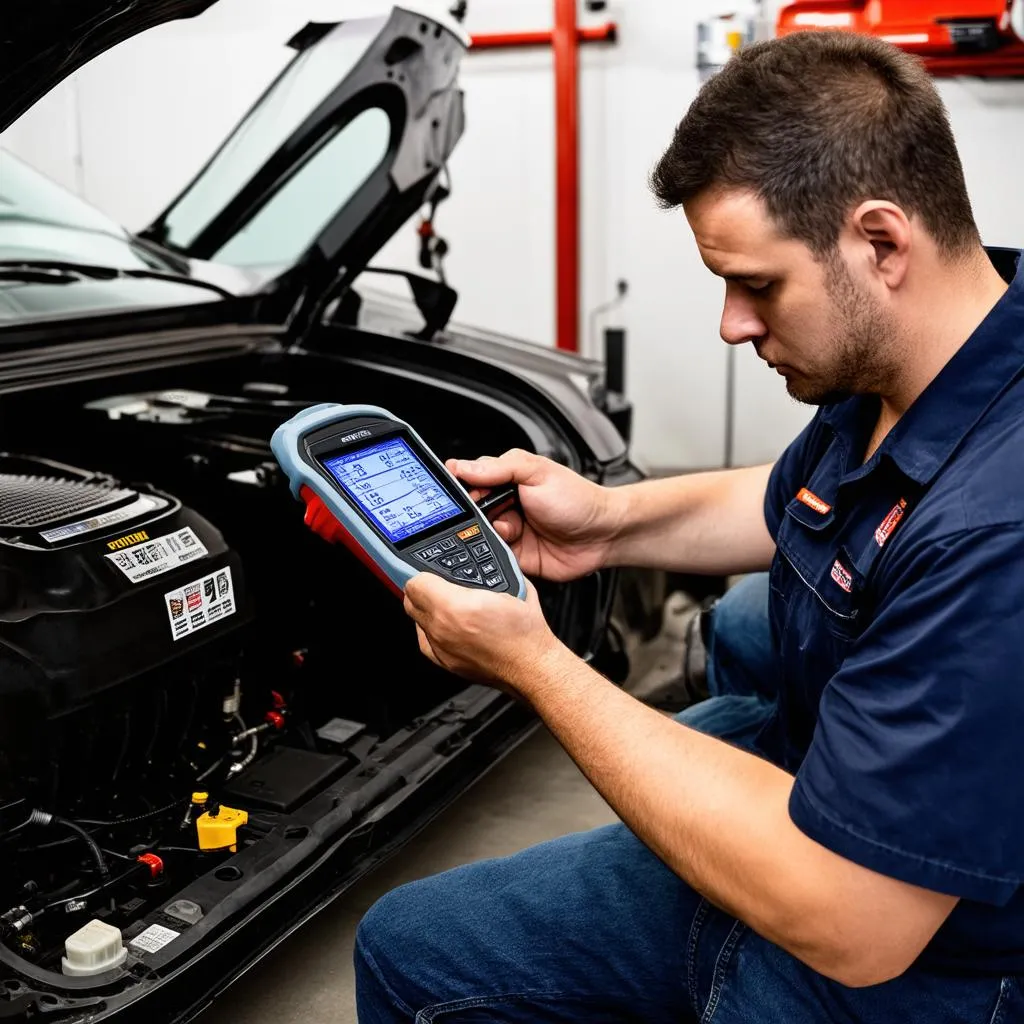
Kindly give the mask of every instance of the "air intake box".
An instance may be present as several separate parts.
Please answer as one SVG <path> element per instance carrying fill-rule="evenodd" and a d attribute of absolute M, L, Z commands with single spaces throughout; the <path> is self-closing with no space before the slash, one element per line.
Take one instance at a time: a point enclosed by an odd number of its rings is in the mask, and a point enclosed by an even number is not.
<path fill-rule="evenodd" d="M 210 523 L 170 496 L 145 487 L 127 487 L 110 478 L 50 462 L 0 455 L 0 750 L 19 745 L 32 725 L 85 705 L 103 691 L 214 642 L 237 629 L 249 616 L 240 560 Z"/>

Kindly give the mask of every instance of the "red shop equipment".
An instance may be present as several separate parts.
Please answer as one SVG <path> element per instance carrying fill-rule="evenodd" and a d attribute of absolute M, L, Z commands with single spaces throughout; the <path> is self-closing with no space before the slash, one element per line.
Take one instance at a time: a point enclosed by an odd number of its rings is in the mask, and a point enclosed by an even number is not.
<path fill-rule="evenodd" d="M 1024 0 L 857 0 L 795 0 L 781 6 L 777 16 L 776 35 L 782 36 L 799 31 L 832 29 L 862 33 L 880 38 L 922 58 L 930 73 L 937 76 L 965 75 L 987 77 L 1024 77 Z"/>

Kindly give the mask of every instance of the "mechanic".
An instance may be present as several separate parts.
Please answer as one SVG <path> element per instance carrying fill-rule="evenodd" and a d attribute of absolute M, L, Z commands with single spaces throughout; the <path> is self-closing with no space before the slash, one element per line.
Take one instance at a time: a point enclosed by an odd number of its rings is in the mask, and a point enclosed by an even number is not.
<path fill-rule="evenodd" d="M 500 860 L 473 864 L 394 890 L 372 907 L 357 932 L 356 964 L 360 1021 L 558 1021 L 873 1022 L 1007 1022 L 1024 1020 L 1024 583 L 1024 267 L 1012 252 L 1001 275 L 979 241 L 947 116 L 934 86 L 916 60 L 875 39 L 815 31 L 748 47 L 701 89 L 652 176 L 654 192 L 664 207 L 682 207 L 707 268 L 726 281 L 721 336 L 730 345 L 750 341 L 796 399 L 819 407 L 811 423 L 773 465 L 604 488 L 524 451 L 451 465 L 478 490 L 517 481 L 524 515 L 505 514 L 498 523 L 528 575 L 564 581 L 616 564 L 725 575 L 771 569 L 769 605 L 776 694 L 704 701 L 674 721 L 625 694 L 576 657 L 548 630 L 534 590 L 526 602 L 457 587 L 429 573 L 412 579 L 405 596 L 424 654 L 453 672 L 500 687 L 529 702 L 624 823 L 562 838 Z"/>

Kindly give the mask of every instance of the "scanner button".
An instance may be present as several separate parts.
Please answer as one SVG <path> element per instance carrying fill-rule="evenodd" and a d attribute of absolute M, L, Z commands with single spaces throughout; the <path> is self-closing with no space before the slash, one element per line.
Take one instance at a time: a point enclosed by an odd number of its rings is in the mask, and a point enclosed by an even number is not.
<path fill-rule="evenodd" d="M 442 554 L 442 549 L 440 545 L 434 545 L 417 551 L 419 557 L 425 560 L 431 560 Z"/>
<path fill-rule="evenodd" d="M 478 581 L 480 580 L 480 574 L 475 565 L 465 565 L 454 570 L 454 575 L 461 579 L 468 579 Z"/>
<path fill-rule="evenodd" d="M 484 558 L 491 555 L 491 550 L 489 546 L 485 541 L 471 545 L 472 554 L 478 559 Z"/>
<path fill-rule="evenodd" d="M 477 523 L 467 528 L 458 532 L 457 535 L 461 540 L 467 540 L 479 536 L 481 532 L 480 527 Z"/>
<path fill-rule="evenodd" d="M 485 580 L 486 585 L 490 588 L 494 588 L 504 583 L 504 578 L 500 573 L 495 575 L 487 577 Z"/>
<path fill-rule="evenodd" d="M 488 561 L 480 564 L 480 570 L 485 576 L 494 574 L 498 571 L 496 564 L 492 561 Z"/>
<path fill-rule="evenodd" d="M 438 559 L 438 564 L 449 569 L 454 569 L 456 565 L 460 564 L 458 554 L 454 555 L 448 555 Z"/>
<path fill-rule="evenodd" d="M 458 547 L 458 543 L 454 537 L 447 537 L 439 540 L 437 546 L 443 551 L 453 551 Z"/>
<path fill-rule="evenodd" d="M 464 549 L 449 557 L 455 558 L 455 565 L 462 565 L 470 561 L 470 556 Z"/>

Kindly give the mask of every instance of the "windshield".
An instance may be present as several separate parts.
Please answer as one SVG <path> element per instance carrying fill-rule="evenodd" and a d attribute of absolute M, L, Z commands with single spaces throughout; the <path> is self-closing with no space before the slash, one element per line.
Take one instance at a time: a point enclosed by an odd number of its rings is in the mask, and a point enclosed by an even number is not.
<path fill-rule="evenodd" d="M 340 198 L 352 196 L 385 158 L 391 135 L 391 123 L 386 113 L 378 107 L 370 107 L 346 124 L 312 155 L 273 197 L 241 230 L 215 252 L 214 259 L 239 266 L 288 265 L 297 262 L 334 215 Z"/>
<path fill-rule="evenodd" d="M 136 240 L 117 223 L 4 150 L 0 148 L 0 329 L 44 319 L 52 320 L 134 309 L 184 306 L 212 301 L 214 293 L 209 286 L 180 275 L 180 267 Z M 45 273 L 25 273 L 17 264 L 43 267 L 52 263 L 64 268 Z M 96 274 L 96 270 L 110 270 L 111 274 Z"/>
<path fill-rule="evenodd" d="M 382 27 L 384 19 L 359 19 L 336 26 L 317 44 L 298 54 L 272 85 L 196 179 L 167 211 L 154 235 L 174 250 L 239 266 L 288 265 L 296 262 L 387 156 L 392 139 L 392 124 L 385 111 L 373 105 L 330 127 L 283 184 L 277 183 L 246 224 L 211 245 L 202 237 L 235 198 L 244 192 L 254 175 L 273 162 L 277 153 L 324 108 L 327 99 L 358 63 Z"/>
<path fill-rule="evenodd" d="M 165 265 L 132 243 L 131 238 L 122 227 L 91 206 L 4 150 L 0 148 L 0 261 L 22 260 L 26 261 L 55 260 L 84 263 L 127 270 L 142 269 L 165 269 Z"/>

